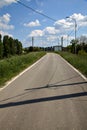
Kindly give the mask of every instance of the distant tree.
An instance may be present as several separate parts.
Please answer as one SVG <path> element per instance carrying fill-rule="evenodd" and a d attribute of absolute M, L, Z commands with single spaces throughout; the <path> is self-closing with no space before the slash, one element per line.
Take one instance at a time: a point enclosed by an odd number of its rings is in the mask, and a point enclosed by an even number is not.
<path fill-rule="evenodd" d="M 0 33 L 0 58 L 5 57 L 9 57 L 11 55 L 15 55 L 15 54 L 19 55 L 22 54 L 22 43 L 17 39 L 12 39 L 14 38 L 7 36 L 9 35 L 5 35 L 3 38 L 3 41 L 2 39 L 1 41 L 2 37 Z"/>
<path fill-rule="evenodd" d="M 2 41 L 1 38 L 2 40 L 2 35 L 0 33 L 0 42 Z"/>
<path fill-rule="evenodd" d="M 0 60 L 3 56 L 3 46 L 1 38 L 2 38 L 1 33 L 0 36 Z"/>
<path fill-rule="evenodd" d="M 15 55 L 15 48 L 14 39 L 11 37 L 9 37 L 9 43 L 10 53 L 11 55 Z"/>
<path fill-rule="evenodd" d="M 84 50 L 87 54 L 87 44 L 85 44 L 83 50 L 84 48 Z"/>
<path fill-rule="evenodd" d="M 16 54 L 20 55 L 21 53 L 22 55 L 22 43 L 16 39 L 15 41 L 14 39 L 15 44 L 15 48 Z"/>
<path fill-rule="evenodd" d="M 5 35 L 3 38 L 3 50 L 4 52 L 3 53 L 4 57 L 8 57 L 10 53 L 9 40 L 9 36 Z"/>
<path fill-rule="evenodd" d="M 33 51 L 33 47 L 31 45 L 29 48 L 29 52 L 32 52 Z"/>
<path fill-rule="evenodd" d="M 72 44 L 71 49 L 72 54 L 73 53 L 77 53 L 77 46 L 78 40 L 76 39 L 75 41 L 73 38 L 73 41 L 72 39 L 70 43 Z"/>

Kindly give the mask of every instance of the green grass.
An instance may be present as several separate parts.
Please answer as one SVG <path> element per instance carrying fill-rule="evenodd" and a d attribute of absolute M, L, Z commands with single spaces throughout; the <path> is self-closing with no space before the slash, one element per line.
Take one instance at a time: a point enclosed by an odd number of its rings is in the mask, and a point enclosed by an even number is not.
<path fill-rule="evenodd" d="M 44 52 L 33 52 L 25 55 L 17 56 L 16 56 L 2 60 L 0 62 L 0 88 L 2 86 L 9 80 L 13 77 L 20 73 L 22 71 L 26 68 L 28 67 L 39 59 L 44 55 L 47 53 Z"/>
<path fill-rule="evenodd" d="M 87 54 L 83 55 L 77 55 L 67 52 L 61 52 L 57 53 L 59 54 L 64 58 L 71 64 L 76 68 L 87 77 Z"/>

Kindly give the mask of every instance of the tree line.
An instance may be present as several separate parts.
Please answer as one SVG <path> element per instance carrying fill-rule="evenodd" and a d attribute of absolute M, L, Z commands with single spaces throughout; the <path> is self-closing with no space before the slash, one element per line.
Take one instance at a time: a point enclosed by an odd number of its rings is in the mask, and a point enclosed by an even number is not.
<path fill-rule="evenodd" d="M 81 36 L 81 37 L 75 40 L 74 39 L 70 41 L 72 42 L 69 42 L 72 44 L 68 46 L 67 49 L 69 51 L 73 53 L 79 54 L 80 53 L 85 53 L 83 54 L 87 53 L 87 37 L 85 36 Z"/>
<path fill-rule="evenodd" d="M 12 55 L 18 55 L 22 54 L 22 44 L 18 39 L 14 39 L 11 37 L 10 37 L 7 35 L 4 36 L 2 40 L 2 36 L 0 33 L 0 59 L 4 58 L 5 56 L 6 58 Z"/>

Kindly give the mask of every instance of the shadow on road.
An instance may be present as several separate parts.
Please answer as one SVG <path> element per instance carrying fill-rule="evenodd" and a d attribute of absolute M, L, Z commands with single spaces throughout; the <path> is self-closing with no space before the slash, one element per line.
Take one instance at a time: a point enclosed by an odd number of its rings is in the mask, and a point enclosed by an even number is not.
<path fill-rule="evenodd" d="M 87 92 L 79 92 L 81 93 L 76 93 L 64 95 L 55 96 L 47 97 L 39 98 L 35 99 L 27 100 L 16 102 L 11 102 L 3 104 L 0 104 L 0 108 L 4 108 L 11 107 L 19 106 L 23 105 L 32 104 L 46 102 L 53 101 L 66 99 L 75 98 L 85 96 L 87 96 Z"/>
<path fill-rule="evenodd" d="M 18 95 L 12 96 L 14 97 L 9 97 L 0 101 L 0 103 L 4 102 L 5 101 L 9 101 L 11 98 L 11 100 L 15 98 L 20 97 L 29 93 L 30 92 L 38 90 L 48 89 L 51 88 L 56 88 L 54 87 L 59 88 L 60 87 L 71 86 L 69 87 L 73 86 L 72 87 L 76 85 L 87 84 L 87 82 L 77 82 L 75 83 L 61 84 L 53 84 L 40 87 L 34 88 L 25 89 L 26 92 L 22 93 Z M 69 98 L 81 96 L 86 96 L 87 94 L 87 92 L 83 89 L 82 88 L 83 91 L 84 92 L 75 94 L 71 95 L 73 94 L 69 95 L 71 94 L 67 95 L 62 95 L 58 97 L 59 96 L 56 96 L 58 101 L 58 99 L 62 99 L 66 98 L 64 99 Z M 22 102 L 17 102 L 19 103 L 15 102 L 17 103 L 10 103 L 4 104 L 0 104 L 0 108 L 9 107 L 18 105 L 22 105 Z M 37 100 L 40 102 L 41 102 L 41 98 L 40 100 L 38 99 L 34 99 L 36 100 L 27 100 L 29 101 L 29 105 L 31 103 L 35 103 L 32 101 L 35 101 L 36 104 Z M 23 103 L 23 104 L 27 104 L 27 101 L 26 101 L 24 102 Z M 46 99 L 50 99 L 53 97 L 50 97 Z M 45 99 L 47 98 L 42 98 Z M 53 99 L 54 101 L 54 98 Z M 42 101 L 43 103 L 43 100 Z"/>
<path fill-rule="evenodd" d="M 43 87 L 32 88 L 26 89 L 24 90 L 35 90 L 48 88 L 61 87 L 66 86 L 70 86 L 71 87 L 72 86 L 84 84 L 87 84 L 87 82 L 75 82 L 77 83 L 73 83 L 63 84 L 55 84 L 47 85 Z"/>

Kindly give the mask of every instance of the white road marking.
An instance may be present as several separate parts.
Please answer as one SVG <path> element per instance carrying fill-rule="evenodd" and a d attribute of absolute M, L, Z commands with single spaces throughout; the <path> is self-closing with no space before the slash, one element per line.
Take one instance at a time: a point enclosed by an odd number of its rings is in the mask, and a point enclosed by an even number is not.
<path fill-rule="evenodd" d="M 34 66 L 40 62 L 42 60 L 43 60 L 46 55 L 44 56 L 36 62 L 30 66 L 18 75 L 11 80 L 7 82 L 7 84 L 1 88 L 0 87 L 0 91 L 1 91 L 7 87 L 14 81 L 22 75 L 29 70 Z M 60 56 L 71 68 L 75 71 L 86 81 L 87 81 L 87 78 L 80 72 L 69 63 L 62 57 Z"/>
<path fill-rule="evenodd" d="M 13 78 L 9 81 L 8 81 L 4 87 L 3 85 L 1 89 L 0 87 L 0 91 L 1 91 L 7 87 L 14 81 L 21 76 L 26 72 L 31 69 L 31 68 L 37 64 L 42 60 L 43 60 L 46 55 L 44 56 L 37 61 L 26 69 L 20 73 L 20 74 Z"/>
<path fill-rule="evenodd" d="M 78 70 L 68 62 L 61 56 L 61 57 L 71 68 L 75 71 L 86 81 L 87 81 L 87 78 Z"/>

